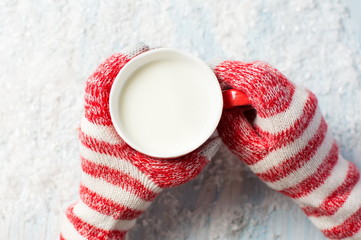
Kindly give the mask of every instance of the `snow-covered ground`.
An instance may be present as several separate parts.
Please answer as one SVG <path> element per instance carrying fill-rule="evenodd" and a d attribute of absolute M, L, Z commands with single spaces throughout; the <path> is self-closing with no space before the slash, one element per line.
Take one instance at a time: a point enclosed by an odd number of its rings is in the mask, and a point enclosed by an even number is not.
<path fill-rule="evenodd" d="M 166 0 L 116 1 L 84 0 L 74 1 L 36 0 L 1 0 L 0 5 L 0 202 L 0 240 L 57 239 L 60 216 L 66 207 L 76 200 L 80 174 L 79 156 L 76 130 L 82 111 L 83 89 L 85 79 L 103 59 L 127 45 L 139 41 L 177 48 L 190 52 L 209 62 L 219 58 L 231 58 L 244 61 L 261 60 L 266 61 L 278 68 L 294 82 L 307 86 L 318 96 L 321 107 L 345 157 L 361 167 L 361 26 L 361 2 L 357 0 L 350 1 L 332 0 L 278 0 L 274 1 L 254 0 L 192 0 L 178 1 Z M 221 148 L 219 153 L 207 169 L 195 180 L 176 189 L 164 192 L 142 217 L 130 235 L 130 239 L 189 239 L 193 240 L 240 239 L 316 240 L 325 238 L 311 224 L 300 210 L 288 200 L 279 194 L 268 189 L 225 149 Z"/>

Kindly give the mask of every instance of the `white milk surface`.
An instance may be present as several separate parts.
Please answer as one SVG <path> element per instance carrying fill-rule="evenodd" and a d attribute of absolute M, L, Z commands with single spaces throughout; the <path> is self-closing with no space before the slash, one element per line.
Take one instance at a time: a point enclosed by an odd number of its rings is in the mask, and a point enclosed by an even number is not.
<path fill-rule="evenodd" d="M 208 133 L 213 123 L 208 120 L 218 117 L 212 106 L 218 98 L 214 96 L 214 90 L 209 90 L 214 80 L 209 78 L 209 69 L 200 67 L 192 62 L 187 61 L 181 58 L 174 59 L 165 59 L 155 60 L 145 64 L 136 70 L 130 75 L 121 92 L 119 100 L 119 110 L 121 125 L 129 143 L 143 152 L 153 156 L 181 154 L 189 149 L 192 150 L 201 144 L 212 132 Z"/>

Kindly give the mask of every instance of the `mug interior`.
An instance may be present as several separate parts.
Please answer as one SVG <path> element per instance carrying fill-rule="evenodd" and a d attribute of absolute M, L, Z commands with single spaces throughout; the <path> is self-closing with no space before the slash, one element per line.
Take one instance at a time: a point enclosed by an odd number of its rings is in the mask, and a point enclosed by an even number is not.
<path fill-rule="evenodd" d="M 175 158 L 191 152 L 200 146 L 212 135 L 220 120 L 223 105 L 222 94 L 217 78 L 208 65 L 198 58 L 190 54 L 175 49 L 165 48 L 160 48 L 143 53 L 130 60 L 119 72 L 112 86 L 109 102 L 110 112 L 113 124 L 120 137 L 135 150 L 150 156 L 160 158 Z"/>

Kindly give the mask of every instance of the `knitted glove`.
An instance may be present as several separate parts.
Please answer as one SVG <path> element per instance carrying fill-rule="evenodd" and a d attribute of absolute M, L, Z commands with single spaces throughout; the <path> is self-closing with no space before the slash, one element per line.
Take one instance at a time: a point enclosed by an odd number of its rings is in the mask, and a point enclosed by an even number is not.
<path fill-rule="evenodd" d="M 235 108 L 224 111 L 218 130 L 223 141 L 233 153 L 246 163 L 255 174 L 270 187 L 293 199 L 303 210 L 314 224 L 330 239 L 361 239 L 361 189 L 360 174 L 354 164 L 345 160 L 340 156 L 338 147 L 319 109 L 315 95 L 305 88 L 296 86 L 286 79 L 280 72 L 263 62 L 244 63 L 235 61 L 224 61 L 217 65 L 214 69 L 223 89 L 232 88 L 240 90 L 246 94 L 255 110 L 254 112 L 247 111 L 243 112 L 240 108 Z"/>
<path fill-rule="evenodd" d="M 80 190 L 80 200 L 68 208 L 62 226 L 60 238 L 69 240 L 98 239 L 106 240 L 115 239 L 125 239 L 126 232 L 134 225 L 136 219 L 151 203 L 163 189 L 180 185 L 196 177 L 216 152 L 221 141 L 216 138 L 210 140 L 200 148 L 185 156 L 170 160 L 162 160 L 146 156 L 130 148 L 119 136 L 112 125 L 108 105 L 109 95 L 112 84 L 120 69 L 133 57 L 148 50 L 147 46 L 141 45 L 131 51 L 115 54 L 102 63 L 95 72 L 86 82 L 85 95 L 85 114 L 82 119 L 79 134 L 82 172 Z"/>

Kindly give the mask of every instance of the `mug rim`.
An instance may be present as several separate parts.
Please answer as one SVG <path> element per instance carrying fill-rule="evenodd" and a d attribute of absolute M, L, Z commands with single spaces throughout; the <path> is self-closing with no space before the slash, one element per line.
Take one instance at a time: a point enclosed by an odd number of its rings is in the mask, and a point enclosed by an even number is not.
<path fill-rule="evenodd" d="M 119 136 L 131 147 L 137 151 L 149 156 L 158 158 L 169 159 L 180 157 L 189 153 L 195 150 L 207 141 L 215 131 L 221 118 L 223 107 L 223 101 L 222 92 L 216 76 L 210 66 L 209 66 L 199 58 L 187 52 L 172 48 L 157 48 L 140 54 L 129 60 L 118 73 L 112 85 L 109 97 L 109 109 L 112 123 Z M 209 84 L 206 89 L 215 88 L 212 90 L 218 93 L 213 97 L 219 100 L 213 99 L 216 103 L 214 107 L 212 104 L 212 115 L 213 119 L 208 119 L 210 128 L 204 131 L 203 135 L 193 144 L 188 144 L 190 145 L 179 151 L 175 151 L 171 154 L 167 154 L 159 152 L 154 152 L 144 151 L 144 149 L 129 138 L 121 125 L 121 120 L 119 114 L 119 107 L 120 103 L 119 98 L 123 89 L 131 75 L 138 69 L 150 62 L 156 60 L 160 60 L 165 51 L 168 54 L 180 55 L 190 61 L 204 68 L 203 71 L 208 71 L 207 74 L 211 73 L 212 79 L 208 80 L 216 84 Z M 154 59 L 149 61 L 151 55 Z"/>

